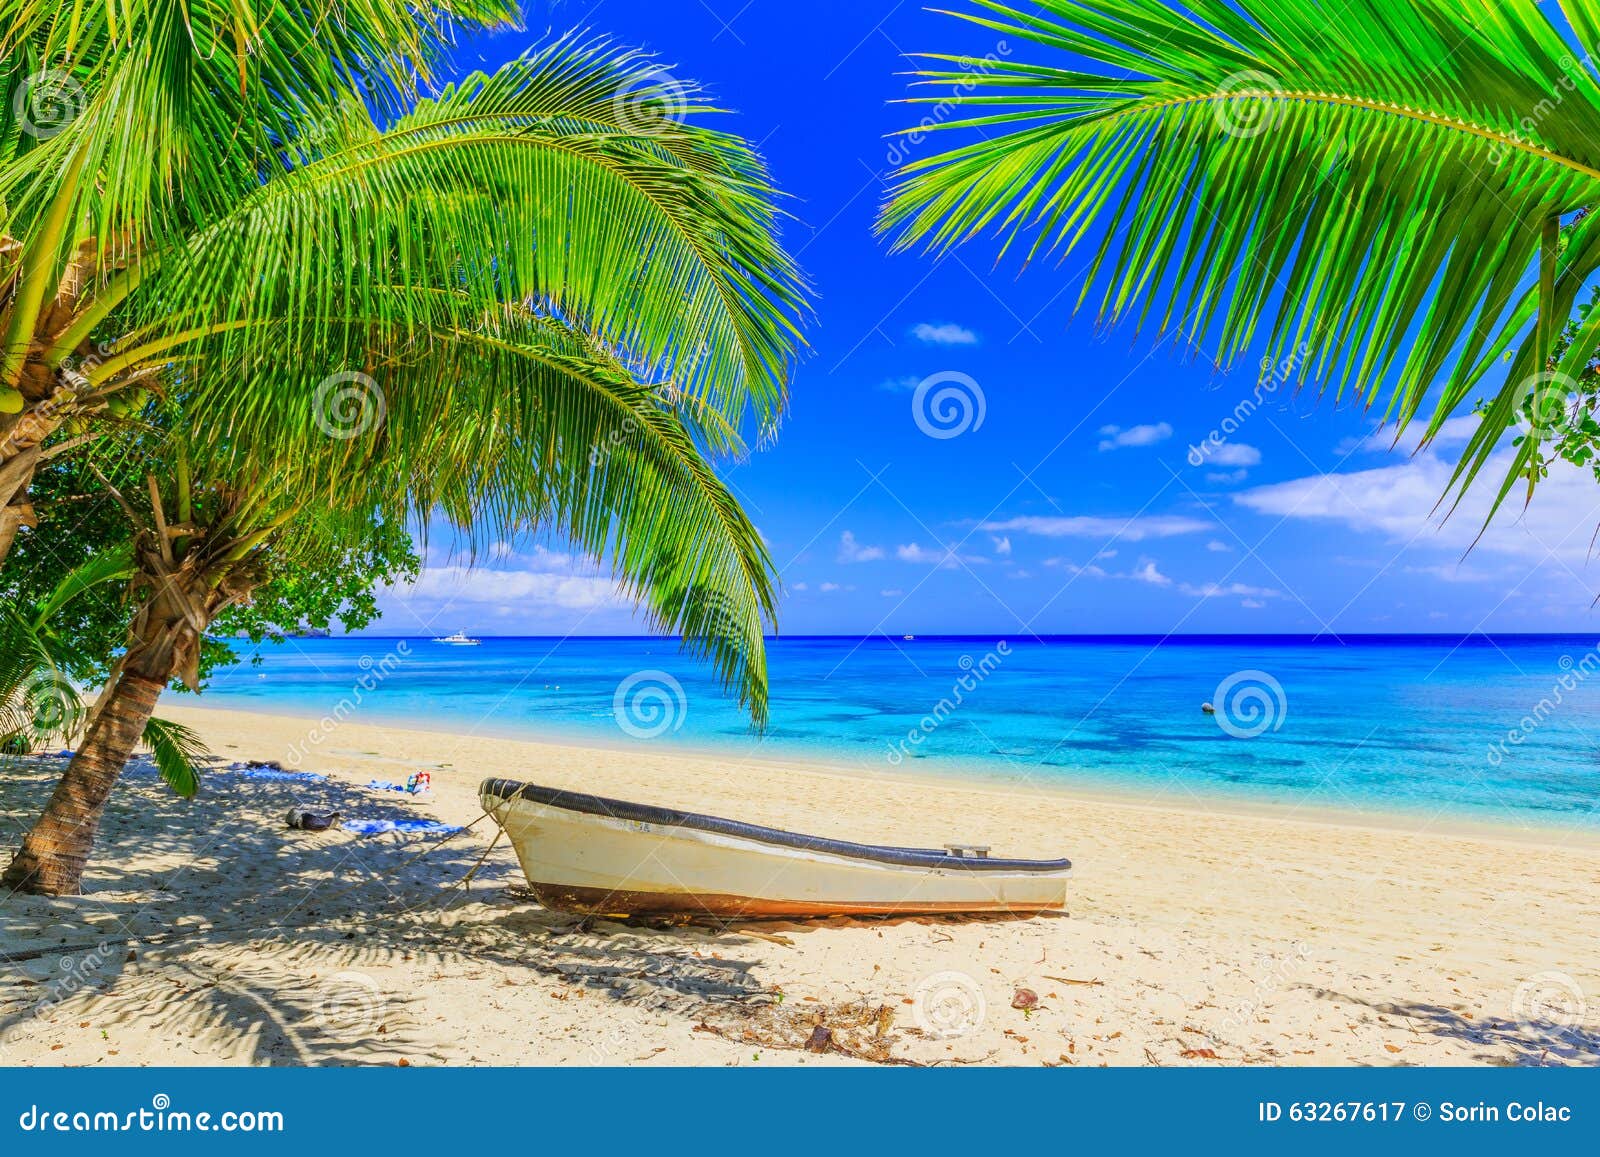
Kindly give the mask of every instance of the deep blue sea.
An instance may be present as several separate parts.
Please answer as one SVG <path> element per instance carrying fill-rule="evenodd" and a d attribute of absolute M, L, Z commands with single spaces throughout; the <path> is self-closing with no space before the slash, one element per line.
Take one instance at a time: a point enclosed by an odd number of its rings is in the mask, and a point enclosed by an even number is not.
<path fill-rule="evenodd" d="M 247 661 L 217 673 L 202 702 L 241 709 L 541 738 L 725 748 L 770 756 L 818 757 L 875 774 L 934 772 L 1205 797 L 1223 794 L 1317 806 L 1418 810 L 1487 819 L 1600 826 L 1600 646 L 1593 636 L 1478 636 L 1309 637 L 1299 636 L 791 638 L 770 641 L 771 725 L 758 737 L 706 668 L 680 654 L 674 641 L 638 638 L 487 638 L 477 647 L 452 647 L 424 639 L 293 639 L 248 650 Z M 507 767 L 506 774 L 533 775 L 537 769 Z"/>

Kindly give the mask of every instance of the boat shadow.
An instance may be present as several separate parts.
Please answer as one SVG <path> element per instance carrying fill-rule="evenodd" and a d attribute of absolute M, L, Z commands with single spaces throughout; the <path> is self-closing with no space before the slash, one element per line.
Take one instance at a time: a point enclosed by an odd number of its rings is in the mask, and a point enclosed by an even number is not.
<path fill-rule="evenodd" d="M 1471 1059 L 1480 1063 L 1503 1066 L 1600 1066 L 1600 1025 L 1578 1023 L 1576 1017 L 1540 1015 L 1519 1018 L 1513 1015 L 1476 1017 L 1441 1005 L 1415 1001 L 1374 1001 L 1330 989 L 1312 988 L 1318 998 L 1363 1007 L 1376 1014 L 1403 1020 L 1422 1033 L 1455 1041 L 1476 1049 Z"/>

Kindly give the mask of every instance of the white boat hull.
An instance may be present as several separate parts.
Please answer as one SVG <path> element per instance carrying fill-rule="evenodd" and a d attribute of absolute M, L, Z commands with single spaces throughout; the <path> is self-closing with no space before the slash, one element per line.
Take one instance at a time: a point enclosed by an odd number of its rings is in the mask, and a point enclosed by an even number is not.
<path fill-rule="evenodd" d="M 726 820 L 491 779 L 481 788 L 483 804 L 507 833 L 535 896 L 546 906 L 592 914 L 619 915 L 671 914 L 734 917 L 998 912 L 1031 914 L 1064 907 L 1069 862 L 966 858 L 935 850 L 878 847 L 797 835 Z"/>

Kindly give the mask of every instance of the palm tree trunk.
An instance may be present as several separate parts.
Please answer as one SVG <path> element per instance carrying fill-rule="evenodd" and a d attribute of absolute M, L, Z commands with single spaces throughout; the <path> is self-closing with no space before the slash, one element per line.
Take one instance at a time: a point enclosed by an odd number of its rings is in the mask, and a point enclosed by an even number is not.
<path fill-rule="evenodd" d="M 45 808 L 0 880 L 0 890 L 52 895 L 78 895 L 81 891 L 81 880 L 108 797 L 139 740 L 159 696 L 171 678 L 191 669 L 205 629 L 230 600 L 189 570 L 167 575 L 133 622 L 128 647 L 96 703 L 82 741 Z"/>
<path fill-rule="evenodd" d="M 81 880 L 109 794 L 140 737 L 166 681 L 123 669 L 104 690 L 84 739 L 45 808 L 0 881 L 3 889 L 50 895 L 78 895 L 81 891 Z"/>

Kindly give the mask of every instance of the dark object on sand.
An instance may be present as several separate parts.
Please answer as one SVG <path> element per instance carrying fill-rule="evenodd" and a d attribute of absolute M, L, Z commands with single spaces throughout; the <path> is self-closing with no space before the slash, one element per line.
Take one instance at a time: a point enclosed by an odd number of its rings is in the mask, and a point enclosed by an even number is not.
<path fill-rule="evenodd" d="M 333 811 L 315 811 L 310 809 L 295 808 L 288 811 L 286 817 L 287 826 L 291 829 L 318 832 L 327 831 L 340 819 L 340 813 Z"/>
<path fill-rule="evenodd" d="M 1037 1007 L 1039 1003 L 1039 997 L 1034 990 L 1022 986 L 1015 989 L 1011 1004 L 1012 1008 L 1025 1011 L 1029 1011 Z"/>

